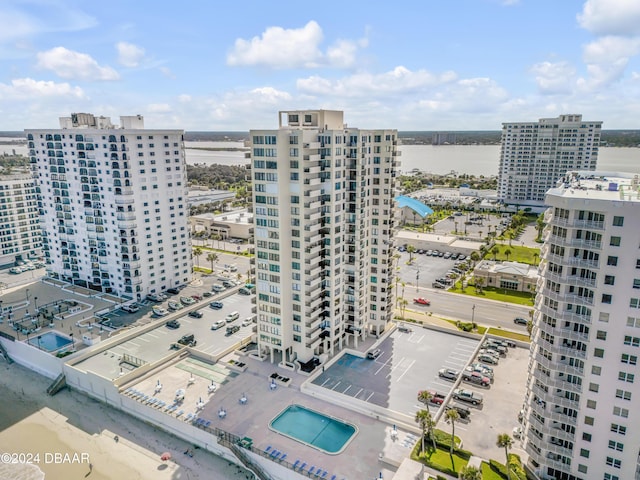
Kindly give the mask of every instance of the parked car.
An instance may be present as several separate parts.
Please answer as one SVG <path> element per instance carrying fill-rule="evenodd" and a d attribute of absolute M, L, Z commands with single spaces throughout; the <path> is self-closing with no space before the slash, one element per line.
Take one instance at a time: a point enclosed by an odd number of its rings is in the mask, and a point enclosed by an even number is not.
<path fill-rule="evenodd" d="M 214 293 L 207 291 L 203 293 L 203 297 L 206 298 L 212 297 Z"/>
<path fill-rule="evenodd" d="M 203 300 L 203 297 L 200 295 L 194 294 L 196 295 L 191 295 L 191 297 L 194 301 L 198 302 Z"/>
<path fill-rule="evenodd" d="M 223 308 L 223 303 L 219 301 L 215 301 L 209 304 L 212 309 L 214 309 L 218 310 Z"/>
<path fill-rule="evenodd" d="M 251 325 L 253 323 L 255 323 L 255 316 L 251 316 L 246 318 L 242 321 L 241 326 L 244 327 Z"/>
<path fill-rule="evenodd" d="M 438 376 L 445 379 L 454 381 L 458 379 L 459 373 L 458 371 L 451 369 L 443 368 L 445 369 L 440 369 L 438 372 Z"/>
<path fill-rule="evenodd" d="M 181 309 L 184 308 L 182 304 L 178 302 L 174 301 L 169 301 L 168 304 L 168 308 L 173 311 L 176 311 Z"/>
<path fill-rule="evenodd" d="M 482 364 L 476 363 L 475 364 L 471 364 L 465 368 L 465 372 L 469 373 L 472 372 L 476 372 L 481 375 L 489 378 L 492 384 L 494 379 L 494 374 L 492 369 L 490 369 Z"/>
<path fill-rule="evenodd" d="M 219 320 L 215 322 L 214 322 L 211 327 L 211 330 L 217 330 L 221 328 L 226 324 L 224 320 Z"/>
<path fill-rule="evenodd" d="M 466 402 L 475 405 L 479 405 L 483 403 L 483 399 L 482 395 L 473 391 L 464 389 L 455 389 L 453 393 L 453 398 L 457 400 Z"/>
<path fill-rule="evenodd" d="M 475 362 L 470 364 L 470 366 L 477 370 L 479 369 L 483 371 L 485 375 L 490 376 L 494 374 L 494 371 L 492 367 L 483 363 L 477 362 Z"/>
<path fill-rule="evenodd" d="M 166 327 L 170 328 L 171 329 L 176 329 L 180 327 L 180 323 L 179 321 L 174 319 L 175 320 L 171 320 L 166 323 Z"/>
<path fill-rule="evenodd" d="M 180 290 L 179 288 L 175 288 L 173 287 L 166 290 L 167 293 L 173 295 L 179 294 Z"/>
<path fill-rule="evenodd" d="M 412 329 L 410 327 L 403 323 L 402 323 L 398 326 L 398 330 L 401 332 L 406 333 L 411 333 L 412 331 Z"/>
<path fill-rule="evenodd" d="M 229 280 L 226 280 L 222 281 L 222 286 L 226 287 L 227 288 L 232 288 L 236 286 L 235 282 L 233 282 Z"/>
<path fill-rule="evenodd" d="M 431 396 L 429 400 L 429 403 L 436 405 L 442 405 L 447 395 L 433 391 L 429 391 L 429 392 Z M 422 392 L 418 392 L 418 400 L 420 400 L 420 396 Z"/>
<path fill-rule="evenodd" d="M 420 297 L 418 298 L 414 298 L 413 300 L 414 304 L 418 304 L 428 306 L 430 305 L 430 300 Z"/>
<path fill-rule="evenodd" d="M 168 311 L 165 309 L 159 306 L 156 306 L 152 307 L 152 313 L 156 316 L 160 317 L 165 316 L 168 314 Z"/>
<path fill-rule="evenodd" d="M 19 274 L 23 272 L 23 269 L 20 267 L 11 267 L 9 270 L 10 273 L 13 274 Z"/>
<path fill-rule="evenodd" d="M 243 287 L 239 289 L 239 293 L 243 295 L 251 295 L 252 292 L 248 289 L 245 287 Z"/>
<path fill-rule="evenodd" d="M 203 312 L 198 310 L 194 310 L 196 311 L 192 311 L 187 314 L 191 317 L 196 318 L 202 318 L 203 316 Z"/>
<path fill-rule="evenodd" d="M 217 292 L 221 292 L 226 290 L 226 289 L 223 285 L 219 284 L 214 284 L 212 287 L 212 291 Z"/>
<path fill-rule="evenodd" d="M 441 289 L 445 289 L 448 287 L 444 284 L 439 282 L 433 282 L 432 284 L 432 288 Z"/>
<path fill-rule="evenodd" d="M 182 296 L 180 297 L 180 301 L 183 305 L 187 306 L 195 304 L 196 302 L 192 297 Z"/>
<path fill-rule="evenodd" d="M 445 411 L 452 410 L 456 410 L 460 418 L 464 420 L 468 419 L 471 415 L 471 411 L 466 407 L 460 404 L 456 403 L 452 403 L 445 406 Z"/>
<path fill-rule="evenodd" d="M 228 336 L 232 335 L 240 330 L 240 327 L 237 325 L 231 325 L 233 326 L 228 326 L 226 330 L 226 335 Z"/>
<path fill-rule="evenodd" d="M 374 349 L 376 350 L 369 351 L 367 354 L 367 358 L 373 360 L 379 357 L 381 353 L 382 353 L 380 349 Z"/>
<path fill-rule="evenodd" d="M 177 343 L 181 345 L 184 345 L 192 347 L 196 345 L 198 343 L 195 339 L 193 334 L 188 334 L 183 336 L 179 339 Z"/>
<path fill-rule="evenodd" d="M 132 304 L 128 305 L 123 305 L 120 309 L 128 313 L 134 313 L 138 311 L 139 311 L 139 307 L 135 304 Z"/>
<path fill-rule="evenodd" d="M 516 325 L 522 325 L 526 326 L 528 323 L 528 322 L 525 318 L 519 317 L 517 317 L 513 320 Z"/>
<path fill-rule="evenodd" d="M 470 372 L 465 369 L 465 370 L 462 374 L 463 381 L 477 385 L 485 387 L 489 387 L 491 383 L 491 379 L 478 372 L 472 371 Z"/>
<path fill-rule="evenodd" d="M 477 357 L 478 361 L 492 365 L 497 365 L 498 363 L 498 358 L 488 354 L 482 354 Z"/>
<path fill-rule="evenodd" d="M 158 293 L 160 294 L 148 294 L 146 298 L 151 301 L 156 302 L 161 302 L 165 300 L 166 300 L 166 296 L 162 294 Z"/>

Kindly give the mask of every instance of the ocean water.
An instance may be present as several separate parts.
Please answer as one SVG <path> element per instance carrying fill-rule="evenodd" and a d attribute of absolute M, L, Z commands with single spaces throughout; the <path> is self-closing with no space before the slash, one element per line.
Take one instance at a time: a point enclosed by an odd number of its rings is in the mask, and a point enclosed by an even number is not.
<path fill-rule="evenodd" d="M 45 475 L 36 464 L 14 464 L 0 463 L 0 479 L 15 480 L 45 480 Z"/>
<path fill-rule="evenodd" d="M 400 150 L 401 173 L 406 173 L 416 169 L 430 173 L 445 174 L 452 172 L 489 176 L 498 174 L 500 145 L 457 145 L 443 146 L 421 145 L 401 145 Z M 194 149 L 189 147 L 220 148 L 241 148 L 245 146 L 242 142 L 185 142 L 187 163 L 235 165 L 243 165 L 248 163 L 244 151 L 211 151 Z M 598 164 L 599 171 L 640 173 L 640 148 L 601 147 L 599 151 Z M 27 154 L 27 146 L 0 145 L 0 154 L 15 149 L 17 153 Z"/>

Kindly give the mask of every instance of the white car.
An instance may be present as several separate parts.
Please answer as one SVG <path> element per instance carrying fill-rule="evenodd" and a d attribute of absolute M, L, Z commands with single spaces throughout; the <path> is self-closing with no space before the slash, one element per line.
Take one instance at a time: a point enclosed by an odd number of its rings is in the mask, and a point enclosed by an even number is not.
<path fill-rule="evenodd" d="M 13 274 L 19 274 L 23 272 L 23 269 L 20 267 L 14 267 L 10 268 L 9 272 Z"/>

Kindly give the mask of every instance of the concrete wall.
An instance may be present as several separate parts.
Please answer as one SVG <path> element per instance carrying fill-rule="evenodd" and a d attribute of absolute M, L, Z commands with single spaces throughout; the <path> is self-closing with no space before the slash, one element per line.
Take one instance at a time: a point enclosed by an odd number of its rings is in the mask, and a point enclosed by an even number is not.
<path fill-rule="evenodd" d="M 55 379 L 63 370 L 64 360 L 28 344 L 22 341 L 12 341 L 0 337 L 0 341 L 13 361 L 50 379 Z"/>

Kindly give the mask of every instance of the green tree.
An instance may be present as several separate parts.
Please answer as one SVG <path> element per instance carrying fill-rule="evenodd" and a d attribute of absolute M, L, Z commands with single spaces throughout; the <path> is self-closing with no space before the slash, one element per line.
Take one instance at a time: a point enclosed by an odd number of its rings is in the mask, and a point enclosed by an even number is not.
<path fill-rule="evenodd" d="M 400 301 L 400 305 L 401 313 L 402 318 L 405 319 L 406 306 L 408 305 L 408 301 L 406 299 L 402 298 Z"/>
<path fill-rule="evenodd" d="M 422 390 L 418 392 L 418 400 L 426 405 L 428 410 L 429 403 L 433 397 L 433 395 L 430 391 L 426 390 Z"/>
<path fill-rule="evenodd" d="M 474 275 L 474 284 L 476 292 L 477 293 L 481 293 L 484 285 L 484 278 L 482 277 L 475 277 Z"/>
<path fill-rule="evenodd" d="M 508 480 L 512 479 L 511 478 L 510 470 L 509 465 L 509 450 L 513 445 L 513 439 L 506 433 L 501 433 L 503 434 L 498 434 L 496 444 L 499 448 L 504 448 L 505 453 L 507 476 Z"/>
<path fill-rule="evenodd" d="M 425 452 L 425 439 L 427 431 L 428 424 L 431 417 L 431 413 L 427 410 L 423 409 L 416 412 L 415 419 L 416 423 L 418 423 L 422 431 L 421 440 L 421 452 Z"/>
<path fill-rule="evenodd" d="M 482 480 L 482 472 L 476 467 L 467 465 L 462 468 L 459 473 L 459 480 Z"/>
<path fill-rule="evenodd" d="M 213 273 L 214 267 L 214 263 L 216 263 L 219 259 L 218 255 L 215 253 L 209 253 L 206 258 L 206 260 L 210 262 L 211 266 L 211 270 Z"/>
<path fill-rule="evenodd" d="M 475 251 L 471 253 L 470 258 L 472 260 L 473 264 L 474 267 L 475 265 L 480 259 L 481 258 L 478 252 Z"/>
<path fill-rule="evenodd" d="M 412 263 L 413 259 L 413 254 L 416 250 L 416 248 L 412 245 L 408 245 L 407 248 L 407 252 L 410 254 L 409 263 Z"/>
<path fill-rule="evenodd" d="M 450 409 L 445 412 L 445 419 L 446 423 L 450 423 L 452 427 L 451 439 L 450 448 L 450 456 L 452 465 L 452 469 L 455 469 L 455 463 L 454 465 L 453 455 L 455 447 L 455 424 L 460 418 L 459 413 L 454 409 Z"/>
<path fill-rule="evenodd" d="M 533 254 L 534 260 L 534 265 L 538 265 L 539 252 L 538 254 L 538 252 L 534 252 Z"/>
<path fill-rule="evenodd" d="M 496 261 L 497 257 L 497 256 L 500 252 L 500 250 L 499 246 L 495 245 L 490 251 L 493 256 L 494 261 Z"/>
<path fill-rule="evenodd" d="M 203 253 L 203 251 L 201 247 L 194 247 L 193 250 L 193 255 L 196 259 L 196 263 L 199 268 L 199 258 Z"/>
<path fill-rule="evenodd" d="M 511 255 L 512 251 L 510 248 L 506 248 L 503 253 L 506 257 L 507 261 L 509 260 L 509 256 Z"/>
<path fill-rule="evenodd" d="M 537 237 L 535 241 L 540 242 L 542 241 L 542 236 L 545 225 L 544 218 L 544 213 L 542 213 L 537 217 L 536 222 Z"/>

